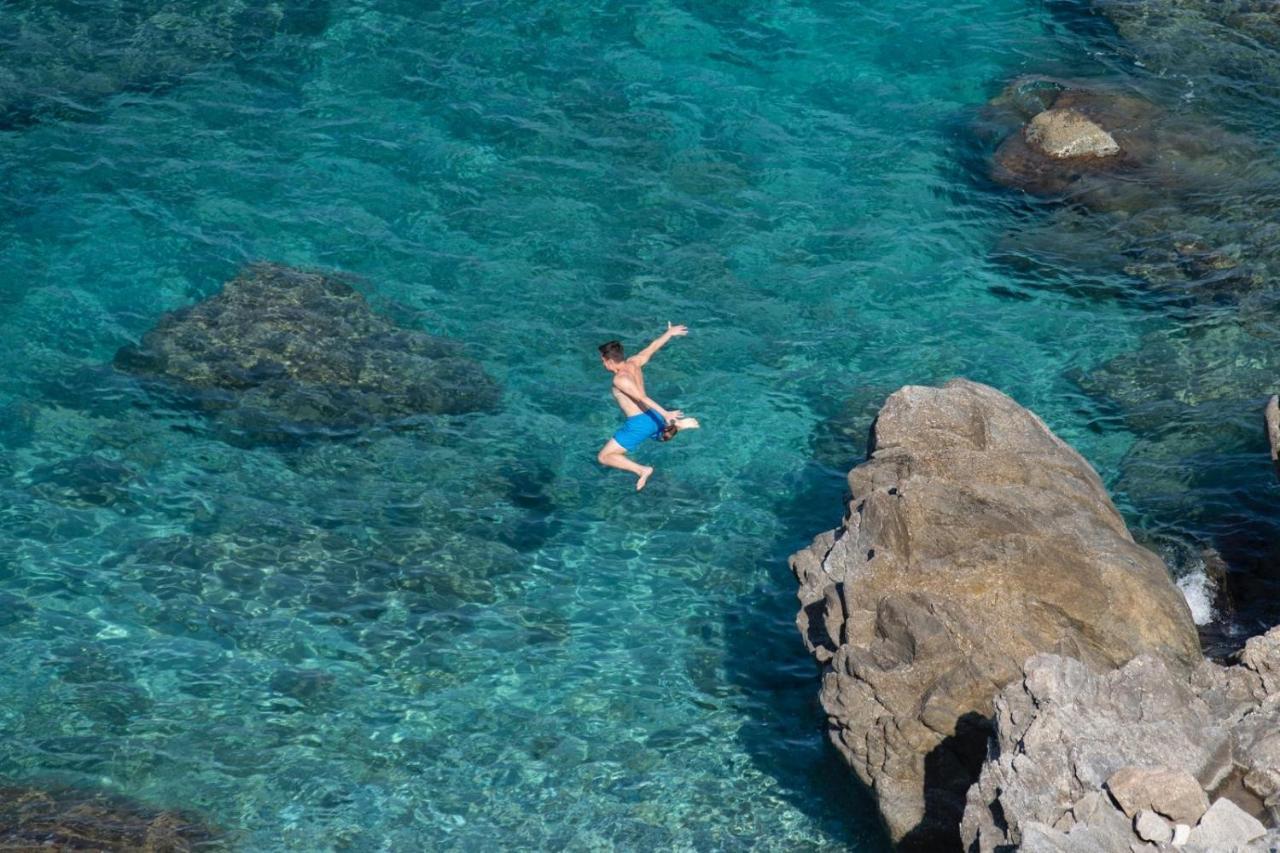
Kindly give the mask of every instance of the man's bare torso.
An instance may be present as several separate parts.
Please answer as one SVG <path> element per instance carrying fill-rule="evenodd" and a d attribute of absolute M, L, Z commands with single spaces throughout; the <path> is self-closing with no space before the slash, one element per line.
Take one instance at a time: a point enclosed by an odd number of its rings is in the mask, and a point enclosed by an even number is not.
<path fill-rule="evenodd" d="M 620 390 L 615 382 L 611 388 L 612 394 L 625 415 L 629 417 L 643 413 L 641 406 L 630 396 Z M 642 368 L 628 360 L 622 368 L 618 370 L 617 376 L 624 376 L 633 380 L 638 387 L 642 396 L 646 394 Z"/>

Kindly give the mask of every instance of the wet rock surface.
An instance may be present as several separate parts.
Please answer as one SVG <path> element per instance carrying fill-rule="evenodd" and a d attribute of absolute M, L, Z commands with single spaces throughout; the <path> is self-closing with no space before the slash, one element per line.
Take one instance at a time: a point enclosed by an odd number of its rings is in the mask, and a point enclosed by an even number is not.
<path fill-rule="evenodd" d="M 499 401 L 498 387 L 477 363 L 463 355 L 458 343 L 399 326 L 372 311 L 363 296 L 339 275 L 263 263 L 251 265 L 213 297 L 165 315 L 137 346 L 126 346 L 117 353 L 114 366 L 133 375 L 161 380 L 189 395 L 202 409 L 231 418 L 234 425 L 263 436 L 290 427 L 346 429 L 421 414 L 456 414 L 493 409 Z"/>
<path fill-rule="evenodd" d="M 1203 80 L 1217 97 L 1233 95 L 1230 80 L 1244 78 L 1269 88 L 1271 92 L 1280 92 L 1280 64 L 1276 60 L 1276 51 L 1280 46 L 1280 7 L 1272 0 L 1094 0 L 1093 5 L 1111 21 L 1128 46 L 1144 63 L 1154 67 L 1157 73 L 1179 72 L 1190 73 Z"/>
<path fill-rule="evenodd" d="M 1124 850 L 1145 840 L 1192 851 L 1271 850 L 1280 840 L 1275 818 L 1280 811 L 1280 751 L 1276 746 L 1280 720 L 1280 628 L 1251 639 L 1231 667 L 1204 661 L 1189 673 L 1144 654 L 1117 670 L 1102 673 L 1070 658 L 1043 654 L 1027 660 L 1023 677 L 1004 688 L 995 701 L 995 731 L 989 756 L 969 796 L 961 828 L 965 849 L 992 851 L 1034 842 L 1038 849 L 1067 851 Z"/>
<path fill-rule="evenodd" d="M 314 35 L 324 31 L 329 15 L 328 0 L 292 0 L 282 3 L 241 0 L 213 4 L 178 0 L 127 0 L 120 2 L 47 3 L 16 0 L 0 11 L 0 129 L 20 127 L 48 116 L 79 118 L 110 95 L 125 91 L 145 91 L 169 85 L 211 63 L 234 59 L 284 33 Z"/>
<path fill-rule="evenodd" d="M 1214 305 L 1253 298 L 1268 292 L 1280 259 L 1275 248 L 1278 226 L 1272 214 L 1280 182 L 1280 172 L 1266 145 L 1208 122 L 1202 115 L 1176 106 L 1167 107 L 1100 80 L 1080 81 L 1028 75 L 1014 80 L 986 106 L 973 130 L 993 148 L 989 176 L 1001 185 L 1072 204 L 1047 211 L 1042 221 L 1009 234 L 999 254 L 1024 264 L 1043 259 L 1050 268 L 1065 261 L 1080 271 L 1129 274 L 1157 297 Z"/>
<path fill-rule="evenodd" d="M 985 757 L 995 692 L 1022 674 L 1022 661 L 1039 652 L 1058 652 L 1107 670 L 1143 653 L 1152 655 L 1171 672 L 1184 672 L 1201 660 L 1196 634 L 1186 605 L 1157 556 L 1134 543 L 1093 469 L 1028 410 L 988 386 L 957 379 L 942 388 L 907 386 L 888 398 L 875 422 L 870 459 L 850 473 L 851 498 L 844 523 L 792 557 L 801 604 L 797 622 L 808 649 L 823 666 L 822 700 L 837 750 L 874 794 L 893 838 L 906 850 L 956 847 L 966 793 Z"/>
<path fill-rule="evenodd" d="M 1268 401 L 1264 411 L 1264 422 L 1267 435 L 1271 459 L 1278 476 L 1280 476 L 1280 396 L 1273 395 Z"/>
<path fill-rule="evenodd" d="M 123 799 L 80 790 L 48 790 L 20 787 L 0 787 L 0 850 L 13 851 L 49 850 L 108 850 L 123 853 L 182 853 L 228 849 L 219 834 L 190 816 L 175 811 L 155 810 Z"/>

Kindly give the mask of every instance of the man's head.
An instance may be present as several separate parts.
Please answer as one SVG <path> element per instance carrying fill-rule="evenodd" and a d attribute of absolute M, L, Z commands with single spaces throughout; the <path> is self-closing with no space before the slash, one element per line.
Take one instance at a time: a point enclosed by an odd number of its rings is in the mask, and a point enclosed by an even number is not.
<path fill-rule="evenodd" d="M 620 342 L 616 340 L 612 340 L 599 346 L 602 361 L 605 367 L 611 369 L 615 369 L 622 364 L 625 358 L 623 348 Z"/>

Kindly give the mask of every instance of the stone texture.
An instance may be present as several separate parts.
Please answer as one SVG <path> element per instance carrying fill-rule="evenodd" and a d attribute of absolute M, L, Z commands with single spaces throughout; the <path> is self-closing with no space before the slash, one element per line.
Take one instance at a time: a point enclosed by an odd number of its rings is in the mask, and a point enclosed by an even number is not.
<path fill-rule="evenodd" d="M 156 810 L 119 798 L 77 789 L 45 790 L 30 788 L 0 787 L 0 851 L 49 850 L 106 850 L 136 853 L 185 853 L 196 850 L 223 849 L 218 834 L 189 816 L 173 811 Z"/>
<path fill-rule="evenodd" d="M 1271 460 L 1279 477 L 1280 475 L 1280 396 L 1273 395 L 1269 399 L 1264 412 L 1264 421 L 1269 444 Z"/>
<path fill-rule="evenodd" d="M 1163 844 L 1171 842 L 1173 837 L 1172 827 L 1159 815 L 1149 809 L 1142 809 L 1136 816 L 1134 822 L 1134 830 L 1141 839 L 1158 844 Z"/>
<path fill-rule="evenodd" d="M 1027 144 L 1056 159 L 1093 157 L 1110 157 L 1120 153 L 1120 148 L 1111 134 L 1098 124 L 1077 110 L 1068 108 L 1046 110 L 1034 116 L 1024 129 L 1024 137 Z"/>
<path fill-rule="evenodd" d="M 159 379 L 190 394 L 205 411 L 235 413 L 237 424 L 263 434 L 284 424 L 295 427 L 348 428 L 419 414 L 454 414 L 494 408 L 500 396 L 496 384 L 453 342 L 399 326 L 372 311 L 363 297 L 340 275 L 262 263 L 251 265 L 213 297 L 163 316 L 138 346 L 126 346 L 116 354 L 116 367 L 129 373 Z"/>
<path fill-rule="evenodd" d="M 959 379 L 939 388 L 907 386 L 888 398 L 874 425 L 870 459 L 850 473 L 851 498 L 842 527 L 820 536 L 790 561 L 800 585 L 798 626 L 810 651 L 824 667 L 821 697 L 838 751 L 873 792 L 893 837 L 905 850 L 955 846 L 966 791 L 985 757 L 995 691 L 1021 675 L 1023 661 L 1039 652 L 1056 651 L 1105 670 L 1146 652 L 1165 673 L 1185 670 L 1199 660 L 1198 642 L 1188 609 L 1157 556 L 1135 544 L 1092 468 L 1035 416 L 992 388 Z"/>
<path fill-rule="evenodd" d="M 1248 814 L 1229 799 L 1222 798 L 1215 801 L 1190 833 L 1187 843 L 1188 850 L 1223 851 L 1235 850 L 1266 834 L 1266 828 L 1260 821 Z"/>
<path fill-rule="evenodd" d="M 1026 77 L 1017 79 L 991 104 L 992 128 L 1015 124 L 1017 132 L 1008 132 L 992 157 L 991 177 L 998 183 L 1039 195 L 1055 196 L 1085 186 L 1093 175 L 1113 175 L 1137 167 L 1149 148 L 1146 140 L 1159 113 L 1152 105 L 1128 96 L 1103 92 L 1050 78 Z"/>
<path fill-rule="evenodd" d="M 1140 767 L 1125 766 L 1114 773 L 1106 780 L 1106 788 L 1125 814 L 1133 818 L 1140 810 L 1151 809 L 1173 821 L 1194 824 L 1204 813 L 1209 805 L 1208 797 L 1192 775 L 1183 770 L 1176 770 L 1166 767 Z"/>
<path fill-rule="evenodd" d="M 1093 850 L 1100 832 L 1107 832 L 1109 850 L 1140 842 L 1139 832 L 1127 840 L 1114 829 L 1116 822 L 1149 811 L 1177 821 L 1170 842 L 1186 843 L 1186 849 L 1229 850 L 1258 840 L 1266 827 L 1248 812 L 1270 817 L 1280 756 L 1280 630 L 1250 640 L 1232 667 L 1202 661 L 1190 674 L 1152 656 L 1140 656 L 1119 669 L 1100 673 L 1071 658 L 1043 654 L 1027 660 L 1023 679 L 1004 688 L 996 700 L 995 734 L 977 783 L 970 789 L 961 831 L 965 849 L 986 853 L 1022 843 L 1029 825 L 1042 845 L 1045 825 L 1059 833 L 1053 841 L 1066 851 Z M 1207 810 L 1206 791 L 1215 792 L 1214 805 Z M 1150 833 L 1159 830 L 1147 819 Z"/>

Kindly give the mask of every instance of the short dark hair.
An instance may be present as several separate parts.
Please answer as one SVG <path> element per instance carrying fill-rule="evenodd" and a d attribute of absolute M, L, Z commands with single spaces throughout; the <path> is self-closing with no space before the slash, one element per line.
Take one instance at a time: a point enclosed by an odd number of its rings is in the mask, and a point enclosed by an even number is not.
<path fill-rule="evenodd" d="M 620 361 L 624 359 L 624 351 L 621 343 L 615 339 L 599 346 L 599 351 L 604 358 L 609 361 Z"/>

